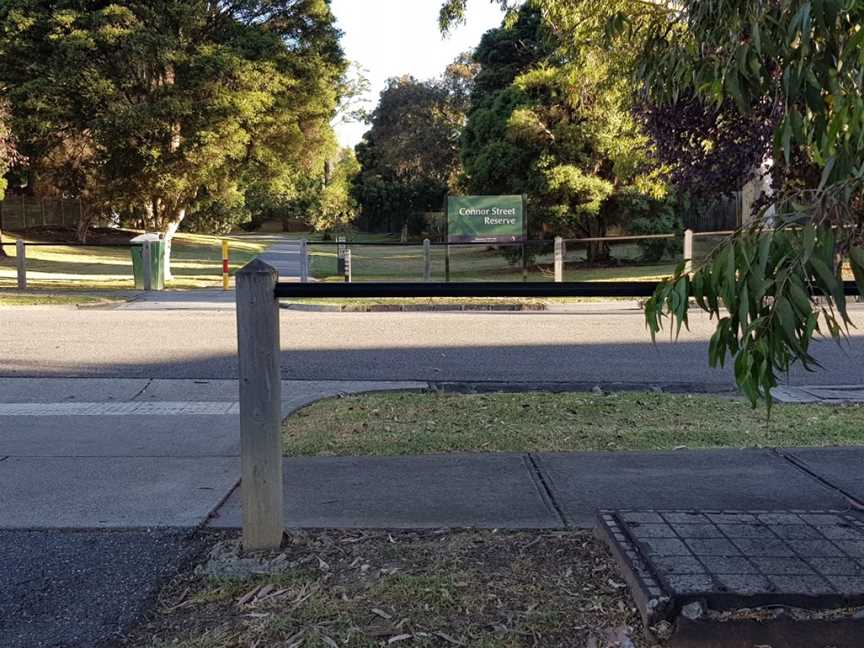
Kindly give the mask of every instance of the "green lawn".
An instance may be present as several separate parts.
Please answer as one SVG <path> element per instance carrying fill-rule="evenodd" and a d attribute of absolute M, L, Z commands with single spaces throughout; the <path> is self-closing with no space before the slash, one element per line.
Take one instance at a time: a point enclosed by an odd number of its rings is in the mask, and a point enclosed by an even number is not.
<path fill-rule="evenodd" d="M 36 289 L 91 290 L 129 290 L 134 289 L 130 249 L 122 247 L 70 247 L 59 244 L 45 247 L 31 247 L 27 249 L 28 286 Z M 183 289 L 221 286 L 221 237 L 183 233 L 175 236 L 173 244 L 172 268 L 176 279 L 168 283 L 167 288 Z M 261 252 L 267 245 L 254 237 L 240 236 L 227 236 L 231 247 L 231 272 L 235 272 Z M 10 258 L 0 262 L 0 288 L 10 288 L 17 285 L 14 247 L 5 247 Z M 15 239 L 4 233 L 4 241 Z"/>
<path fill-rule="evenodd" d="M 775 405 L 769 421 L 765 408 L 754 410 L 744 401 L 719 396 L 642 393 L 621 393 L 606 395 L 579 393 L 552 394 L 544 393 L 463 395 L 431 393 L 389 393 L 354 396 L 315 403 L 287 419 L 283 428 L 284 451 L 288 455 L 400 455 L 459 452 L 499 452 L 669 450 L 678 448 L 765 447 L 856 445 L 864 443 L 864 406 Z"/>

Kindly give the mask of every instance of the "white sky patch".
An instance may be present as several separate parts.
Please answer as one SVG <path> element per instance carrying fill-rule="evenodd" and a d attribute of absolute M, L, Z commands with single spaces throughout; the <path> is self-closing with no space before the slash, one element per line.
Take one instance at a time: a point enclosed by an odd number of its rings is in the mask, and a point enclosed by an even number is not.
<path fill-rule="evenodd" d="M 439 33 L 437 19 L 442 0 L 332 0 L 332 9 L 344 34 L 342 42 L 347 58 L 360 64 L 371 84 L 366 107 L 369 111 L 374 108 L 388 78 L 409 74 L 421 80 L 440 76 L 448 64 L 461 53 L 475 48 L 485 32 L 500 25 L 504 14 L 497 5 L 487 0 L 473 0 L 469 4 L 468 23 L 456 29 L 445 39 Z M 335 127 L 341 145 L 353 147 L 360 141 L 368 125 L 361 123 L 340 124 Z"/>

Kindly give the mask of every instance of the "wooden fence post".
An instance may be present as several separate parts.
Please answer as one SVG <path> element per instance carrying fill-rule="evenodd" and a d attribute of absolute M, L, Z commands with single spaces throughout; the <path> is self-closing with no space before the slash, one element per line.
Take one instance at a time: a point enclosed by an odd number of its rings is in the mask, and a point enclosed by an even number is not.
<path fill-rule="evenodd" d="M 554 282 L 561 283 L 564 279 L 564 243 L 563 238 L 559 236 L 554 238 Z"/>
<path fill-rule="evenodd" d="M 685 263 L 685 273 L 692 273 L 693 266 L 694 246 L 694 231 L 688 228 L 684 233 L 684 243 L 683 256 Z"/>
<path fill-rule="evenodd" d="M 143 291 L 152 291 L 152 249 L 150 241 L 144 241 L 142 244 L 142 262 L 143 284 Z"/>
<path fill-rule="evenodd" d="M 303 283 L 307 283 L 309 279 L 309 265 L 307 241 L 306 239 L 302 239 L 300 243 L 300 281 Z"/>
<path fill-rule="evenodd" d="M 351 283 L 353 279 L 352 254 L 350 248 L 345 250 L 344 263 L 344 277 L 346 282 Z"/>
<path fill-rule="evenodd" d="M 431 246 L 431 242 L 428 238 L 423 240 L 424 256 L 424 281 L 429 282 L 432 280 Z"/>
<path fill-rule="evenodd" d="M 283 486 L 281 432 L 281 390 L 279 304 L 274 295 L 279 273 L 272 267 L 256 258 L 235 275 L 239 366 L 241 455 L 242 478 L 241 491 L 244 549 L 253 551 L 278 548 L 281 544 L 284 526 L 283 515 Z"/>
<path fill-rule="evenodd" d="M 16 240 L 16 257 L 17 281 L 18 289 L 23 291 L 27 289 L 26 262 L 26 249 L 25 242 L 21 239 Z"/>

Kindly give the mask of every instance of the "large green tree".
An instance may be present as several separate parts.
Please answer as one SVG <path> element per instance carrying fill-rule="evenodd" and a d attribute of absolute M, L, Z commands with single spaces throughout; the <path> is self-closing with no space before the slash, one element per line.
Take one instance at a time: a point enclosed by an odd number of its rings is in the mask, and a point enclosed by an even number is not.
<path fill-rule="evenodd" d="M 621 80 L 610 72 L 610 65 L 600 57 L 567 51 L 543 18 L 540 4 L 533 1 L 525 3 L 501 28 L 487 32 L 473 55 L 480 68 L 475 80 L 472 105 L 462 139 L 462 156 L 469 190 L 475 193 L 524 193 L 529 195 L 534 236 L 542 224 L 552 225 L 557 233 L 569 237 L 603 237 L 608 226 L 631 215 L 632 209 L 621 208 L 625 203 L 631 207 L 639 203 L 625 196 L 646 195 L 646 205 L 663 194 L 664 187 L 654 176 L 647 143 L 629 109 L 630 96 L 621 89 Z M 588 252 L 592 261 L 608 255 L 608 248 L 593 244 Z"/>
<path fill-rule="evenodd" d="M 356 149 L 361 171 L 355 184 L 355 194 L 361 206 L 365 224 L 374 228 L 392 229 L 403 226 L 415 212 L 440 209 L 444 198 L 459 169 L 459 135 L 464 119 L 462 95 L 452 91 L 453 85 L 440 80 L 420 81 L 408 76 L 390 80 L 381 95 L 377 106 L 370 116 L 370 128 Z"/>
<path fill-rule="evenodd" d="M 203 197 L 223 197 L 228 204 L 251 182 L 298 176 L 320 160 L 316 152 L 332 140 L 330 121 L 337 105 L 345 63 L 328 0 L 143 0 L 119 3 L 102 0 L 68 0 L 48 3 L 37 0 L 9 0 L 0 7 L 0 82 L 11 102 L 14 127 L 38 174 L 43 162 L 71 144 L 87 152 L 77 190 L 120 212 L 133 213 L 165 234 L 168 261 L 171 239 L 189 210 Z"/>
<path fill-rule="evenodd" d="M 612 0 L 599 4 L 585 0 L 539 0 L 550 25 L 576 48 L 592 48 L 633 61 L 626 68 L 636 88 L 659 105 L 674 107 L 679 101 L 701 101 L 707 108 L 731 105 L 745 117 L 766 104 L 777 107 L 770 163 L 774 165 L 774 198 L 766 199 L 762 218 L 730 239 L 689 275 L 682 266 L 647 305 L 646 314 L 652 333 L 658 333 L 666 316 L 671 316 L 678 328 L 686 324 L 690 299 L 717 318 L 718 326 L 710 347 L 710 363 L 721 364 L 730 356 L 734 361 L 736 382 L 755 404 L 760 398 L 769 401 L 778 376 L 797 361 L 812 369 L 816 364 L 809 351 L 814 335 L 841 336 L 849 322 L 842 282 L 846 262 L 864 293 L 864 111 L 861 83 L 864 73 L 864 5 L 858 0 L 756 0 L 749 2 L 718 2 L 699 0 Z M 464 16 L 465 0 L 450 0 L 441 11 L 443 28 Z"/>
<path fill-rule="evenodd" d="M 0 202 L 4 199 L 7 184 L 6 175 L 12 165 L 18 158 L 9 120 L 9 114 L 5 101 L 0 98 Z M 2 244 L 2 223 L 0 223 L 0 258 L 8 256 Z"/>

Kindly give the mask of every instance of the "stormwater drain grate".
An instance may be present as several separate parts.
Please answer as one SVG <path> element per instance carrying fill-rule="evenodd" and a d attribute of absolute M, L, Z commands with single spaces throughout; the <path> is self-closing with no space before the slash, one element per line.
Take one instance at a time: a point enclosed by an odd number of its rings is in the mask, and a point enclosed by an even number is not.
<path fill-rule="evenodd" d="M 615 510 L 600 511 L 597 532 L 608 544 L 630 586 L 646 626 L 680 621 L 682 609 L 686 621 L 703 620 L 709 616 L 730 619 L 736 611 L 773 609 L 772 618 L 778 618 L 777 610 L 797 610 L 798 621 L 808 615 L 823 622 L 828 616 L 860 622 L 864 619 L 856 609 L 864 605 L 864 523 L 857 517 L 839 511 L 717 511 Z M 740 645 L 723 642 L 709 645 Z"/>

